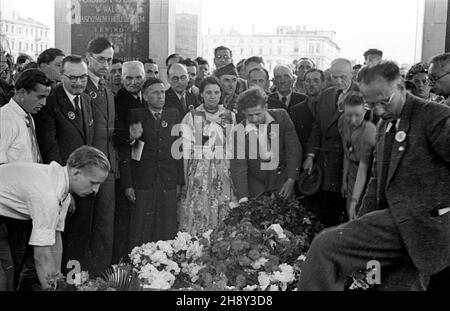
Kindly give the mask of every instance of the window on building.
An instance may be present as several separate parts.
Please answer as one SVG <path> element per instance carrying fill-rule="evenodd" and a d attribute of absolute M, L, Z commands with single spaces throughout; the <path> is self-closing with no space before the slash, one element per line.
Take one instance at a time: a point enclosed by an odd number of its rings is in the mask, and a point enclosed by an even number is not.
<path fill-rule="evenodd" d="M 40 33 L 41 38 L 43 35 L 43 30 L 41 28 Z"/>
<path fill-rule="evenodd" d="M 25 28 L 25 34 L 28 35 L 28 28 Z"/>
<path fill-rule="evenodd" d="M 317 54 L 321 53 L 321 47 L 319 42 L 316 47 L 316 53 L 319 53 Z"/>
<path fill-rule="evenodd" d="M 14 33 L 15 27 L 14 29 L 14 25 L 11 25 L 11 33 Z"/>
<path fill-rule="evenodd" d="M 263 49 L 261 48 L 259 48 L 259 55 L 263 55 Z"/>
<path fill-rule="evenodd" d="M 23 51 L 22 50 L 22 43 L 23 42 L 19 41 L 19 52 Z"/>
<path fill-rule="evenodd" d="M 5 26 L 5 32 L 8 32 L 9 28 L 8 30 L 9 26 L 7 23 Z"/>
<path fill-rule="evenodd" d="M 48 37 L 48 31 L 45 31 L 45 37 Z"/>
<path fill-rule="evenodd" d="M 25 51 L 28 51 L 29 47 L 28 43 L 26 43 L 25 46 Z"/>
<path fill-rule="evenodd" d="M 309 53 L 314 54 L 315 48 L 313 44 L 310 44 L 309 47 Z"/>
<path fill-rule="evenodd" d="M 31 30 L 31 34 L 33 37 L 34 33 L 34 30 L 32 28 Z"/>
<path fill-rule="evenodd" d="M 282 50 L 281 47 L 278 47 L 278 55 L 281 55 L 282 54 Z"/>
<path fill-rule="evenodd" d="M 243 55 L 244 53 L 244 48 L 240 48 L 240 54 Z"/>
<path fill-rule="evenodd" d="M 296 55 L 297 54 L 299 53 L 299 48 L 297 47 L 295 47 L 293 51 Z"/>

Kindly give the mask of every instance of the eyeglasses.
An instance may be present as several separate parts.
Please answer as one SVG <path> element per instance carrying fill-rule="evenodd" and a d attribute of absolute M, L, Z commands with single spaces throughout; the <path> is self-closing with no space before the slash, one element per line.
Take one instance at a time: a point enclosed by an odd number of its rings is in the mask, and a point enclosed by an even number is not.
<path fill-rule="evenodd" d="M 379 105 L 386 106 L 390 104 L 395 95 L 395 93 L 392 93 L 392 94 L 389 98 L 378 101 L 371 103 L 365 102 L 364 107 L 369 110 L 373 110 L 377 104 Z"/>
<path fill-rule="evenodd" d="M 434 83 L 446 76 L 450 74 L 450 72 L 448 72 L 438 77 L 434 77 L 433 75 L 429 75 L 429 79 L 431 83 Z"/>
<path fill-rule="evenodd" d="M 90 56 L 98 62 L 102 64 L 106 64 L 106 63 L 110 65 L 111 63 L 112 65 L 112 60 L 114 59 L 110 58 L 105 58 L 101 56 L 97 57 L 96 57 L 91 54 Z"/>
<path fill-rule="evenodd" d="M 85 82 L 87 80 L 88 76 L 89 75 L 85 74 L 80 76 L 71 76 L 64 74 L 62 75 L 66 76 L 72 83 L 76 83 L 79 78 L 81 82 Z"/>
<path fill-rule="evenodd" d="M 188 77 L 185 75 L 184 75 L 180 77 L 175 76 L 169 79 L 171 80 L 171 81 L 175 83 L 180 81 L 180 80 L 184 82 L 188 80 Z"/>
<path fill-rule="evenodd" d="M 217 60 L 225 59 L 223 60 L 228 60 L 231 58 L 227 55 L 222 55 L 224 56 L 218 55 L 215 57 Z"/>
<path fill-rule="evenodd" d="M 143 77 L 141 76 L 134 77 L 126 76 L 125 79 L 127 82 L 138 81 L 138 82 L 143 80 Z"/>

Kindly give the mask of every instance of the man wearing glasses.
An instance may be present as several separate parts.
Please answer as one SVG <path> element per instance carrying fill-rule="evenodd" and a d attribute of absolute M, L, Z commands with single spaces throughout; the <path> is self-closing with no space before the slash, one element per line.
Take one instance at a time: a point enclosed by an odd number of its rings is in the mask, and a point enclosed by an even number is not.
<path fill-rule="evenodd" d="M 85 91 L 92 99 L 94 115 L 94 133 L 93 146 L 103 152 L 107 157 L 111 165 L 111 170 L 108 177 L 101 187 L 95 198 L 92 222 L 92 232 L 90 242 L 90 246 L 92 253 L 92 266 L 90 270 L 94 276 L 104 272 L 107 267 L 111 264 L 113 241 L 115 202 L 115 182 L 119 175 L 118 162 L 118 152 L 114 142 L 115 122 L 116 116 L 114 99 L 114 95 L 107 86 L 105 79 L 107 76 L 114 57 L 114 48 L 111 42 L 102 37 L 91 40 L 88 45 L 86 56 L 88 64 L 88 73 L 89 77 Z"/>
<path fill-rule="evenodd" d="M 361 92 L 369 108 L 375 109 L 382 119 L 378 125 L 377 141 L 373 171 L 373 176 L 370 181 L 357 219 L 319 234 L 313 242 L 307 257 L 299 286 L 299 290 L 343 290 L 345 278 L 362 269 L 366 269 L 369 262 L 374 260 L 379 264 L 378 271 L 382 276 L 377 288 L 384 290 L 425 290 L 430 276 L 438 273 L 450 266 L 450 108 L 437 103 L 425 101 L 406 92 L 399 68 L 394 62 L 382 61 L 378 64 L 362 68 L 358 75 Z"/>
<path fill-rule="evenodd" d="M 36 128 L 38 140 L 44 164 L 48 164 L 54 161 L 64 166 L 72 152 L 84 145 L 93 145 L 94 131 L 94 117 L 92 109 L 92 98 L 84 93 L 88 80 L 88 72 L 87 65 L 80 56 L 69 55 L 62 60 L 62 67 L 61 84 L 57 85 L 48 98 L 45 106 L 38 114 L 36 118 Z M 63 264 L 64 270 L 67 260 L 78 260 L 83 267 L 88 267 L 87 259 L 89 240 L 90 225 L 92 216 L 92 209 L 93 195 L 83 198 L 75 196 L 76 213 L 70 210 L 67 222 L 66 231 L 63 238 L 64 245 Z"/>
<path fill-rule="evenodd" d="M 183 118 L 189 111 L 198 106 L 198 102 L 196 96 L 188 92 L 187 91 L 189 80 L 188 72 L 186 67 L 184 64 L 177 63 L 169 65 L 167 72 L 170 88 L 166 91 L 165 98 L 165 108 L 174 108 L 179 111 L 179 115 Z"/>
<path fill-rule="evenodd" d="M 450 106 L 450 53 L 444 53 L 446 54 L 439 55 L 435 57 L 431 60 L 428 76 L 432 90 L 438 94 L 446 99 L 444 103 L 445 105 Z"/>

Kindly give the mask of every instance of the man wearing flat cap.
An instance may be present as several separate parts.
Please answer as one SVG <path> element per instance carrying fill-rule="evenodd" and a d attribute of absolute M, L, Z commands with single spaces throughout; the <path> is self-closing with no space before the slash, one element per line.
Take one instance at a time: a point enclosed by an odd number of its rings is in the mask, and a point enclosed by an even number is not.
<path fill-rule="evenodd" d="M 237 99 L 238 95 L 236 94 L 236 90 L 238 78 L 238 72 L 234 64 L 231 63 L 227 65 L 216 70 L 214 74 L 220 81 L 223 87 L 222 102 L 225 108 L 237 112 Z"/>

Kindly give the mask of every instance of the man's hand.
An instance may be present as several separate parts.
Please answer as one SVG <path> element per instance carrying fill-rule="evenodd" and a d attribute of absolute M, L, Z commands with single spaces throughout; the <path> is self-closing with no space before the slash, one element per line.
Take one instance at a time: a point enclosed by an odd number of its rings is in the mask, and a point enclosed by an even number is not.
<path fill-rule="evenodd" d="M 68 213 L 69 215 L 73 215 L 75 213 L 76 209 L 76 205 L 74 197 L 70 194 L 68 195 L 72 196 L 70 198 L 71 202 L 68 208 Z"/>
<path fill-rule="evenodd" d="M 140 123 L 135 123 L 130 125 L 129 128 L 130 140 L 132 141 L 141 138 L 143 131 L 142 123 L 138 122 Z"/>
<path fill-rule="evenodd" d="M 286 199 L 290 198 L 294 193 L 294 188 L 295 180 L 290 178 L 285 182 L 279 194 Z"/>
<path fill-rule="evenodd" d="M 128 199 L 130 203 L 134 204 L 136 202 L 136 198 L 134 188 L 129 188 L 125 189 L 125 195 L 127 199 Z"/>
<path fill-rule="evenodd" d="M 310 175 L 313 167 L 313 157 L 309 156 L 308 156 L 303 165 L 303 169 L 308 172 L 308 175 Z"/>

